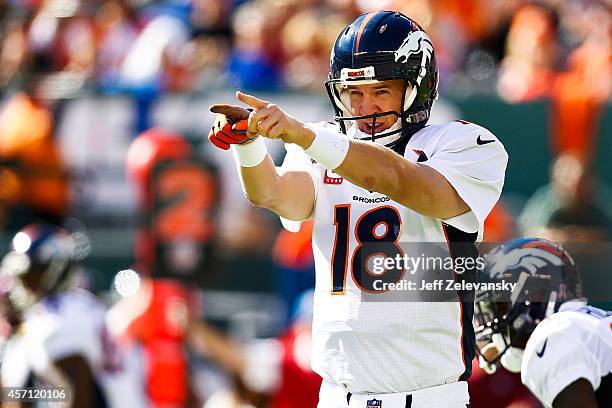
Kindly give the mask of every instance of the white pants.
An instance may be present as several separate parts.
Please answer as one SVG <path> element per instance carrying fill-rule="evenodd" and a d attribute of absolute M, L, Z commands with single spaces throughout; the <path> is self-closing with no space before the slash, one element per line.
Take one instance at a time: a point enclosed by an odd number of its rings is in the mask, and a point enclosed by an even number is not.
<path fill-rule="evenodd" d="M 350 394 L 344 386 L 333 384 L 327 381 L 323 381 L 319 395 L 319 402 L 316 408 L 435 408 L 464 408 L 469 407 L 468 383 L 464 381 L 403 393 L 371 394 Z"/>

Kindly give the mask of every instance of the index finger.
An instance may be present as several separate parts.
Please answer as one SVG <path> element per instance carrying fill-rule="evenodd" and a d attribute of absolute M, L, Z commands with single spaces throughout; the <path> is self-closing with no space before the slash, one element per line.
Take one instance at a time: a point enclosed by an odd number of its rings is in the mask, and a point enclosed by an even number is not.
<path fill-rule="evenodd" d="M 229 118 L 232 123 L 235 123 L 241 120 L 248 118 L 250 112 L 245 108 L 233 105 L 223 104 L 215 104 L 210 106 L 210 112 L 222 114 Z"/>
<path fill-rule="evenodd" d="M 236 97 L 241 101 L 254 108 L 255 109 L 261 109 L 268 105 L 269 103 L 268 101 L 262 100 L 254 96 L 237 91 L 236 93 Z"/>

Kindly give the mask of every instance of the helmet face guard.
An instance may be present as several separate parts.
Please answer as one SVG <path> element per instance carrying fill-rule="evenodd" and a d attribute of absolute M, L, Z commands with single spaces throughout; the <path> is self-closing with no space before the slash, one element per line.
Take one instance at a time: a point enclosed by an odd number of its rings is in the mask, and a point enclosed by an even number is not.
<path fill-rule="evenodd" d="M 392 148 L 407 140 L 415 132 L 426 125 L 433 102 L 437 97 L 438 75 L 432 43 L 426 33 L 412 20 L 400 13 L 385 11 L 377 11 L 361 15 L 338 36 L 331 54 L 329 80 L 325 83 L 327 92 L 335 112 L 335 119 L 344 133 L 348 134 L 351 127 L 356 127 L 355 121 L 373 119 L 372 133 L 368 136 L 359 138 L 378 142 Z M 352 114 L 350 100 L 346 91 L 349 86 L 371 84 L 387 80 L 403 80 L 403 88 L 400 113 L 396 111 L 376 112 L 368 115 L 356 116 Z M 378 134 L 374 131 L 377 118 L 394 115 L 398 119 L 395 125 Z"/>
<path fill-rule="evenodd" d="M 408 126 L 426 122 L 429 118 L 429 110 L 425 109 L 420 111 L 416 114 L 412 114 L 407 110 L 378 112 L 367 115 L 355 116 L 351 114 L 350 102 L 343 94 L 351 84 L 339 79 L 331 79 L 325 82 L 327 92 L 336 112 L 334 119 L 338 122 L 343 133 L 347 134 L 351 126 L 356 126 L 356 121 L 363 120 L 372 119 L 372 131 L 368 137 L 358 139 L 376 141 L 397 134 L 402 134 L 403 130 L 401 125 Z M 377 119 L 390 115 L 394 116 L 398 121 L 399 126 L 395 125 L 391 128 L 379 133 L 374 132 Z M 400 106 L 405 106 L 408 92 L 412 89 L 412 84 L 408 80 L 404 78 L 401 96 Z M 384 144 L 388 147 L 392 147 L 399 141 L 399 137 L 396 141 Z M 400 79 L 391 77 L 389 78 L 380 78 L 374 82 L 389 80 Z M 358 85 L 363 84 L 363 81 L 358 82 L 353 85 Z"/>
<path fill-rule="evenodd" d="M 503 359 L 512 348 L 521 349 L 525 348 L 527 340 L 539 322 L 544 316 L 533 318 L 532 313 L 539 316 L 542 303 L 532 304 L 528 302 L 520 302 L 515 305 L 507 301 L 492 301 L 494 294 L 490 291 L 478 298 L 475 305 L 475 315 L 477 326 L 475 330 L 477 353 L 479 357 L 481 367 L 485 365 L 491 368 L 501 361 L 505 367 Z"/>

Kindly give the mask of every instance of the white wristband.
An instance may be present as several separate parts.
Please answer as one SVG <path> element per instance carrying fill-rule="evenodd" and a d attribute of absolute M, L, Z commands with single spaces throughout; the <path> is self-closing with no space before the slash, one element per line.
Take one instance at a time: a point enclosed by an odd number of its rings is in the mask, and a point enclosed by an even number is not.
<path fill-rule="evenodd" d="M 242 167 L 254 167 L 262 163 L 267 155 L 266 145 L 263 137 L 259 136 L 254 140 L 247 144 L 232 144 L 231 147 L 235 161 Z"/>
<path fill-rule="evenodd" d="M 329 170 L 333 170 L 340 166 L 348 154 L 349 146 L 349 139 L 348 137 L 330 129 L 319 128 L 314 131 L 316 135 L 310 147 L 305 150 L 306 153 L 315 160 Z"/>

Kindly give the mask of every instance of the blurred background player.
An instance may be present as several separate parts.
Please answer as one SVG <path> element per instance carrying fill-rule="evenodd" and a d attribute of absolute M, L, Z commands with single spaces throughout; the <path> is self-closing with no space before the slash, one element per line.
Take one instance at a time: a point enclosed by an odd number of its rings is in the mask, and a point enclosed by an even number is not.
<path fill-rule="evenodd" d="M 106 307 L 90 293 L 77 287 L 80 276 L 79 262 L 84 258 L 88 249 L 82 236 L 77 242 L 68 232 L 50 224 L 37 223 L 29 225 L 17 233 L 12 240 L 11 250 L 2 260 L 0 267 L 0 278 L 2 282 L 2 315 L 8 325 L 5 329 L 6 342 L 3 348 L 0 381 L 3 387 L 64 387 L 69 398 L 71 407 L 145 407 L 144 390 L 137 367 L 128 356 L 120 352 L 106 327 Z"/>
<path fill-rule="evenodd" d="M 140 344 L 143 353 L 147 393 L 151 406 L 176 407 L 200 406 L 192 382 L 193 370 L 187 359 L 189 353 L 198 354 L 220 366 L 230 376 L 230 388 L 217 391 L 205 405 L 212 407 L 237 407 L 245 405 L 259 407 L 310 407 L 316 402 L 320 379 L 310 368 L 310 326 L 312 310 L 312 295 L 304 295 L 289 329 L 277 339 L 236 342 L 204 321 L 200 311 L 201 305 L 192 285 L 208 281 L 215 270 L 213 250 L 216 238 L 216 222 L 215 217 L 218 194 L 215 171 L 200 158 L 186 137 L 160 129 L 151 129 L 135 139 L 129 151 L 126 165 L 131 178 L 138 187 L 142 216 L 136 244 L 136 268 L 143 276 L 138 293 L 118 302 L 110 312 L 109 319 L 113 332 L 119 336 L 127 348 Z M 312 263 L 312 256 L 305 256 L 302 251 L 283 251 L 282 247 L 292 244 L 292 249 L 301 247 L 303 240 L 297 237 L 279 238 L 277 249 L 280 268 L 308 268 Z M 307 280 L 291 276 L 282 278 L 283 282 L 295 280 L 296 284 L 284 284 L 291 302 L 297 299 Z M 298 258 L 294 262 L 286 257 Z"/>
<path fill-rule="evenodd" d="M 0 111 L 0 230 L 6 230 L 9 234 L 17 231 L 35 220 L 61 225 L 68 211 L 69 205 L 69 174 L 57 142 L 54 137 L 55 123 L 52 112 L 48 106 L 49 100 L 45 98 L 42 78 L 37 77 L 21 92 L 15 94 Z"/>
<path fill-rule="evenodd" d="M 137 187 L 140 213 L 139 231 L 135 241 L 136 269 L 144 277 L 138 294 L 124 299 L 115 305 L 110 317 L 113 333 L 127 341 L 141 344 L 146 368 L 145 375 L 147 394 L 152 407 L 194 407 L 200 405 L 190 385 L 189 364 L 187 360 L 186 337 L 191 326 L 200 316 L 198 296 L 191 286 L 202 281 L 215 270 L 212 258 L 216 231 L 215 212 L 218 201 L 218 188 L 214 168 L 198 157 L 186 137 L 160 129 L 150 129 L 135 139 L 129 150 L 126 165 L 128 173 Z"/>
<path fill-rule="evenodd" d="M 591 164 L 584 158 L 574 153 L 569 152 L 560 155 L 553 161 L 550 172 L 550 183 L 538 189 L 526 203 L 518 219 L 519 227 L 523 235 L 534 235 L 560 242 L 597 242 L 608 241 L 612 236 L 612 195 L 608 187 L 604 185 L 596 178 Z"/>
<path fill-rule="evenodd" d="M 296 297 L 293 314 L 288 328 L 278 338 L 254 339 L 242 345 L 227 343 L 213 347 L 214 342 L 202 342 L 208 335 L 200 333 L 198 343 L 208 350 L 205 352 L 221 363 L 232 375 L 233 382 L 231 387 L 217 391 L 206 401 L 205 408 L 236 408 L 240 407 L 275 408 L 310 408 L 316 406 L 322 378 L 311 369 L 312 336 L 312 322 L 313 290 L 307 290 Z M 235 364 L 230 365 L 223 363 L 229 360 L 222 355 L 232 354 Z"/>
<path fill-rule="evenodd" d="M 593 408 L 609 406 L 612 400 L 612 312 L 588 306 L 582 292 L 582 282 L 574 261 L 567 251 L 554 242 L 536 238 L 522 238 L 506 242 L 488 254 L 486 265 L 479 277 L 482 283 L 516 282 L 516 286 L 512 291 L 490 290 L 478 292 L 476 305 L 477 335 L 481 367 L 490 372 L 494 372 L 498 363 L 512 373 L 520 372 L 522 381 L 545 406 L 555 408 L 586 407 Z"/>

